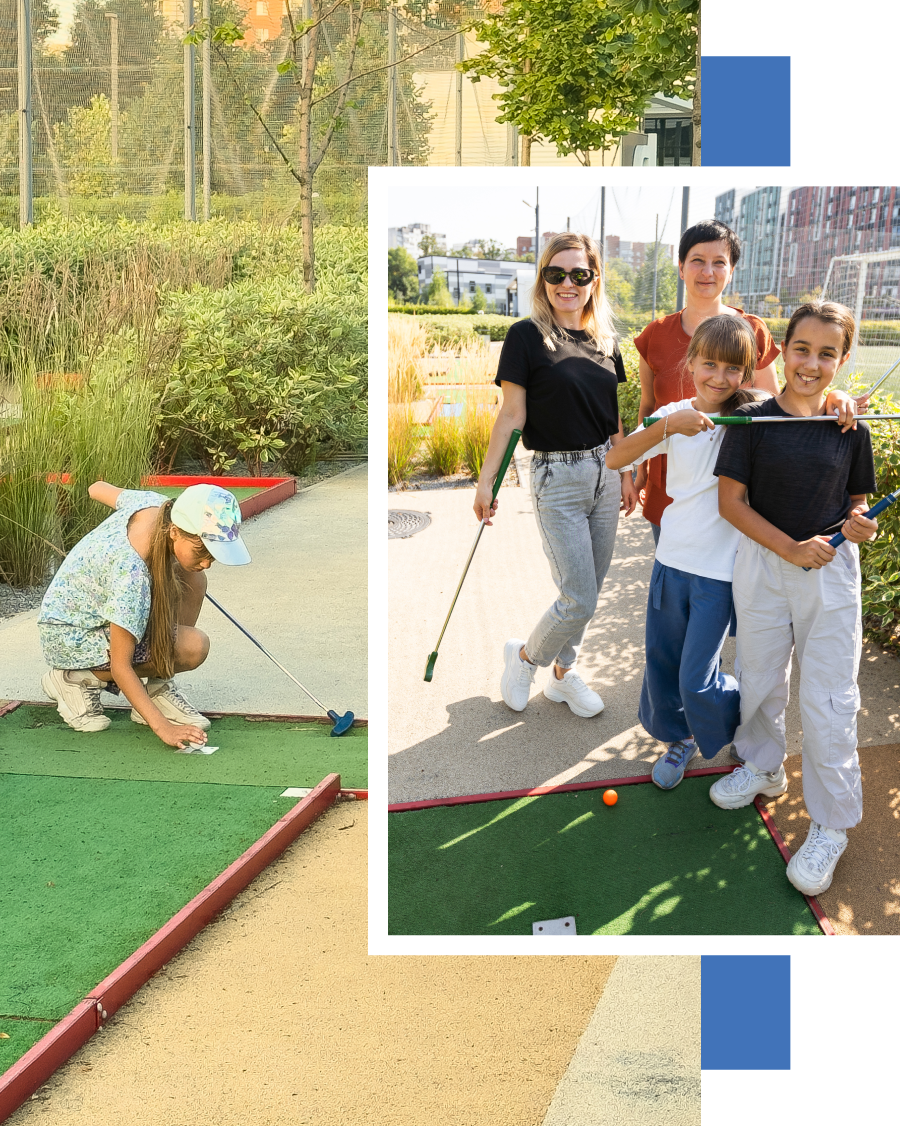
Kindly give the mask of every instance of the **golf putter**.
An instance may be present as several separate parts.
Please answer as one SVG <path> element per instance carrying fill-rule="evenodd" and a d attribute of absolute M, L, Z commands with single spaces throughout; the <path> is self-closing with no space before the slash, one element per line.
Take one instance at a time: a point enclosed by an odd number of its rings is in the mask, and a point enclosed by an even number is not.
<path fill-rule="evenodd" d="M 840 418 L 835 414 L 808 416 L 751 416 L 747 415 L 731 416 L 707 416 L 714 425 L 748 425 L 758 423 L 786 423 L 828 421 L 838 422 Z M 858 415 L 853 417 L 858 421 L 869 422 L 885 420 L 900 420 L 900 414 L 892 415 Z M 650 416 L 643 419 L 644 426 L 648 426 L 655 422 L 660 421 L 661 417 Z"/>
<path fill-rule="evenodd" d="M 424 678 L 425 682 L 430 682 L 433 676 L 434 666 L 438 656 L 438 651 L 448 625 L 453 610 L 480 539 L 485 523 L 484 518 L 480 524 L 456 591 L 434 651 L 429 655 Z M 492 500 L 495 500 L 521 434 L 520 430 L 514 429 L 512 433 L 501 463 L 493 488 Z"/>
<path fill-rule="evenodd" d="M 865 395 L 866 398 L 871 397 L 892 373 L 900 364 L 900 359 L 898 359 L 882 376 L 878 381 Z M 860 398 L 865 397 L 862 395 L 856 396 Z"/>
<path fill-rule="evenodd" d="M 866 513 L 862 514 L 866 519 L 872 519 L 892 505 L 898 497 L 901 488 L 886 496 L 869 509 Z M 841 532 L 837 532 L 829 541 L 829 546 L 836 548 L 843 543 L 845 538 Z M 803 567 L 803 571 L 809 571 L 813 568 Z"/>
<path fill-rule="evenodd" d="M 295 677 L 237 620 L 219 603 L 207 592 L 204 596 L 247 637 L 257 648 L 324 711 L 329 718 L 333 720 L 333 724 L 330 734 L 334 736 L 340 736 L 344 734 L 353 726 L 355 717 L 353 711 L 346 711 L 345 715 L 340 715 L 332 710 L 327 708 Z"/>

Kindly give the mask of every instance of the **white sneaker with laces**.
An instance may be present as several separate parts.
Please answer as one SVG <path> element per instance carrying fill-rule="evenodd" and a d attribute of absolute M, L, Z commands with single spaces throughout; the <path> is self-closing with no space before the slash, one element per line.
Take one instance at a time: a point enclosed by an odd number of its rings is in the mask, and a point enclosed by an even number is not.
<path fill-rule="evenodd" d="M 788 863 L 786 873 L 789 880 L 802 894 L 814 896 L 822 893 L 830 887 L 835 867 L 848 843 L 845 831 L 827 829 L 812 821 L 805 841 Z"/>
<path fill-rule="evenodd" d="M 147 691 L 151 701 L 163 715 L 173 723 L 184 724 L 191 724 L 205 730 L 211 726 L 210 720 L 198 713 L 178 688 L 172 679 L 167 680 L 150 677 L 147 681 Z M 146 725 L 147 721 L 132 707 L 131 718 L 135 723 Z"/>
<path fill-rule="evenodd" d="M 782 765 L 774 772 L 759 771 L 750 765 L 745 764 L 727 775 L 723 775 L 710 789 L 711 800 L 723 809 L 737 809 L 749 805 L 759 793 L 770 798 L 786 792 L 788 787 L 785 771 Z"/>
<path fill-rule="evenodd" d="M 106 730 L 112 721 L 105 714 L 101 704 L 100 695 L 105 682 L 96 677 L 90 670 L 68 670 L 52 669 L 42 677 L 41 683 L 44 691 L 49 698 L 57 702 L 57 711 L 68 725 L 76 731 L 93 732 Z"/>
<path fill-rule="evenodd" d="M 501 678 L 501 692 L 504 702 L 512 709 L 520 712 L 526 708 L 537 667 L 521 659 L 520 650 L 525 644 L 524 640 L 512 638 L 504 646 L 505 668 Z"/>
<path fill-rule="evenodd" d="M 567 703 L 572 712 L 581 717 L 591 717 L 603 710 L 604 706 L 602 699 L 597 693 L 588 687 L 578 673 L 573 669 L 568 670 L 561 679 L 557 678 L 553 667 L 550 678 L 543 691 L 546 698 L 552 701 Z"/>

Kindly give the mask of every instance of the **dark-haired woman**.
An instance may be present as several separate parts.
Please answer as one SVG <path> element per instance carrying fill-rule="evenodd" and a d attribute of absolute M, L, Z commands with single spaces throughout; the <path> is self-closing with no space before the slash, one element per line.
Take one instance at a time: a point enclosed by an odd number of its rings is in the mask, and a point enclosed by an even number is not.
<path fill-rule="evenodd" d="M 228 491 L 209 484 L 190 486 L 174 501 L 154 492 L 125 490 L 100 481 L 89 487 L 90 497 L 117 510 L 83 538 L 67 555 L 45 594 L 38 621 L 43 654 L 51 669 L 42 679 L 43 691 L 57 703 L 60 715 L 74 730 L 90 732 L 105 730 L 111 722 L 102 709 L 101 691 L 114 684 L 132 705 L 131 720 L 149 726 L 165 744 L 179 748 L 203 742 L 210 722 L 195 709 L 174 684 L 173 674 L 198 668 L 208 656 L 208 636 L 195 626 L 207 587 L 205 572 L 214 560 L 233 566 L 248 563 L 251 559 L 239 535 L 241 516 L 237 501 Z"/>
<path fill-rule="evenodd" d="M 787 877 L 803 894 L 818 895 L 830 886 L 835 866 L 847 845 L 847 830 L 860 822 L 862 809 L 860 766 L 857 752 L 858 674 L 861 651 L 860 563 L 857 545 L 874 535 L 878 525 L 864 516 L 876 484 L 870 432 L 864 423 L 852 427 L 812 424 L 728 427 L 715 467 L 721 517 L 741 533 L 733 571 L 733 595 L 737 618 L 737 662 L 741 691 L 741 722 L 734 741 L 743 765 L 711 786 L 711 799 L 725 810 L 747 806 L 760 794 L 770 797 L 785 792 L 785 710 L 789 699 L 792 653 L 795 648 L 800 673 L 799 702 L 803 733 L 802 774 L 804 803 L 811 820 L 806 839 L 787 865 Z M 790 319 L 783 347 L 785 388 L 777 398 L 740 407 L 736 413 L 755 416 L 806 417 L 831 413 L 824 393 L 849 355 L 855 327 L 851 312 L 839 304 L 815 302 L 800 307 Z M 846 540 L 836 551 L 827 541 L 839 531 Z"/>
<path fill-rule="evenodd" d="M 613 554 L 619 511 L 631 514 L 638 500 L 630 466 L 618 473 L 605 467 L 605 452 L 623 436 L 616 389 L 626 378 L 604 289 L 599 249 L 588 236 L 569 233 L 551 237 L 540 259 L 531 300 L 532 316 L 511 326 L 504 344 L 496 377 L 504 399 L 493 429 L 474 502 L 476 517 L 489 523 L 499 504 L 492 500 L 492 487 L 512 430 L 521 428 L 525 447 L 534 451 L 530 477 L 531 495 L 539 532 L 559 596 L 526 638 L 511 638 L 505 645 L 501 692 L 506 705 L 519 712 L 526 707 L 537 667 L 554 667 L 543 694 L 554 702 L 566 703 L 574 714 L 588 718 L 603 710 L 603 701 L 575 671 L 577 657 Z"/>
<path fill-rule="evenodd" d="M 690 227 L 681 238 L 678 251 L 679 273 L 685 284 L 686 304 L 681 311 L 659 318 L 647 326 L 634 341 L 639 352 L 641 392 L 639 419 L 650 416 L 666 404 L 684 399 L 693 387 L 682 378 L 682 364 L 691 338 L 699 325 L 707 318 L 718 315 L 742 316 L 754 331 L 758 352 L 753 387 L 773 395 L 779 393 L 775 362 L 779 352 L 766 325 L 760 318 L 721 302 L 741 253 L 741 245 L 737 235 L 723 223 L 711 219 Z M 657 544 L 662 513 L 671 500 L 666 491 L 667 455 L 659 455 L 639 465 L 636 483 L 643 496 L 643 514 L 650 524 Z"/>

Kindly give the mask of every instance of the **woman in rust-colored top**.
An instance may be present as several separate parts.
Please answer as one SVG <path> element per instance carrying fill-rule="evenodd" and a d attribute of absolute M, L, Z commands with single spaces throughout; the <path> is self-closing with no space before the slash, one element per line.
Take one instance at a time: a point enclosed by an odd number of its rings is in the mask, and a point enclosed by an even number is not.
<path fill-rule="evenodd" d="M 688 344 L 698 325 L 710 317 L 722 314 L 743 316 L 754 332 L 759 352 L 753 386 L 777 396 L 779 389 L 774 361 L 779 352 L 765 323 L 758 317 L 722 303 L 721 296 L 728 285 L 741 251 L 740 240 L 731 229 L 719 221 L 709 220 L 692 226 L 682 236 L 679 248 L 679 269 L 686 288 L 686 305 L 683 310 L 660 318 L 648 325 L 634 341 L 640 356 L 641 393 L 639 419 L 649 416 L 660 407 L 685 397 L 692 384 L 682 385 L 681 369 Z M 640 465 L 636 484 L 643 493 L 643 514 L 650 522 L 657 543 L 662 512 L 671 501 L 666 491 L 667 456 L 660 455 Z"/>

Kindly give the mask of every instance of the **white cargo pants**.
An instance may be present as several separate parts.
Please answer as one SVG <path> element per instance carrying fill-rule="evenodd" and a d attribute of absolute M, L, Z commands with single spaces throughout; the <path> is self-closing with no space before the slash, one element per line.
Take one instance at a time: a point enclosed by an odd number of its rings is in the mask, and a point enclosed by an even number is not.
<path fill-rule="evenodd" d="M 857 682 L 862 640 L 859 558 L 857 546 L 845 540 L 831 564 L 807 572 L 743 536 L 736 555 L 733 574 L 733 595 L 737 619 L 736 674 L 741 690 L 741 723 L 734 738 L 738 755 L 758 769 L 772 772 L 779 768 L 785 752 L 785 710 L 788 703 L 792 653 L 795 646 L 801 675 L 799 700 L 803 731 L 802 775 L 805 806 L 812 820 L 832 829 L 848 829 L 862 820 L 862 797 L 856 726 L 860 697 Z"/>

